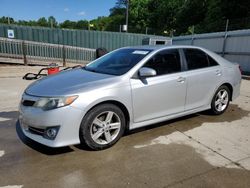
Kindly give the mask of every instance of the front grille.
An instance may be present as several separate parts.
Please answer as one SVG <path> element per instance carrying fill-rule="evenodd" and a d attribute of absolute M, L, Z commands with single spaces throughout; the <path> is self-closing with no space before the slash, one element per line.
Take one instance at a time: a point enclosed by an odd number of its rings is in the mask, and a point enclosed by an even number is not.
<path fill-rule="evenodd" d="M 28 129 L 30 132 L 31 133 L 43 136 L 45 131 L 45 129 L 37 128 L 29 126 L 28 125 Z"/>
<path fill-rule="evenodd" d="M 33 106 L 35 103 L 35 101 L 29 100 L 24 100 L 22 103 L 23 106 Z"/>

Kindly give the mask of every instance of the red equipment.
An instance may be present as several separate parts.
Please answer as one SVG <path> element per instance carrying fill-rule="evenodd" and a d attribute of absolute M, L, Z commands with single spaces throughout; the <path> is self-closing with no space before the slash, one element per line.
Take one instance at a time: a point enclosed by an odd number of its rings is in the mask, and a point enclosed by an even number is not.
<path fill-rule="evenodd" d="M 23 76 L 23 79 L 28 80 L 33 80 L 41 78 L 41 77 L 55 74 L 59 73 L 60 71 L 64 71 L 77 68 L 81 68 L 82 66 L 79 65 L 71 67 L 67 67 L 63 69 L 58 69 L 62 66 L 59 66 L 55 63 L 53 63 L 49 65 L 47 66 L 49 67 L 43 68 L 36 74 L 37 73 L 28 73 Z M 43 73 L 41 73 L 45 71 L 47 71 L 47 74 Z"/>
<path fill-rule="evenodd" d="M 55 74 L 59 72 L 59 66 L 55 63 L 51 63 L 53 64 L 48 65 L 47 72 L 48 70 L 48 75 Z"/>

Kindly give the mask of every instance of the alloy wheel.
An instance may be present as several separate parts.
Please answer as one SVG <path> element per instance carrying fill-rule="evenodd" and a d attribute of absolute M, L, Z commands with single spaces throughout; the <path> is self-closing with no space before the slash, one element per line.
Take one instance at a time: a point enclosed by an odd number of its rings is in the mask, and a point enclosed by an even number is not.
<path fill-rule="evenodd" d="M 227 90 L 223 89 L 221 89 L 217 94 L 215 100 L 215 107 L 218 112 L 220 112 L 224 111 L 227 107 L 229 99 L 229 96 Z"/>
<path fill-rule="evenodd" d="M 94 120 L 91 125 L 90 130 L 90 134 L 93 141 L 98 144 L 103 145 L 111 143 L 114 139 L 115 140 L 119 133 L 121 128 L 121 121 L 119 117 L 115 112 L 111 111 L 105 111 L 95 117 Z"/>

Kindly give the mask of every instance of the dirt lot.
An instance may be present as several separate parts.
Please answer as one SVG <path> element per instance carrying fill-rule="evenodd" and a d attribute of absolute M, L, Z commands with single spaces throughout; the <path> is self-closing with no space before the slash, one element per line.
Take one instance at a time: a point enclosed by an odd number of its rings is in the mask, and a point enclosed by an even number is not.
<path fill-rule="evenodd" d="M 9 67 L 0 66 L 0 73 L 0 187 L 24 187 L 120 187 L 217 187 L 250 188 L 250 82 L 243 79 L 240 97 L 232 103 L 226 113 L 220 116 L 212 116 L 202 113 L 165 122 L 132 132 L 125 136 L 113 147 L 107 150 L 95 152 L 79 146 L 74 146 L 57 149 L 50 149 L 25 138 L 16 123 L 18 115 L 18 103 L 23 90 L 33 81 L 22 80 L 21 76 L 28 72 L 37 70 L 41 67 L 7 66 Z"/>

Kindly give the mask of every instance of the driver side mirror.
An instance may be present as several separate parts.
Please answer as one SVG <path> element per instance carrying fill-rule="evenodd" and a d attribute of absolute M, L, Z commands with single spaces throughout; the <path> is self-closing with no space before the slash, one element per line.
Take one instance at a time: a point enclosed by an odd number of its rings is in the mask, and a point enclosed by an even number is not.
<path fill-rule="evenodd" d="M 156 71 L 154 69 L 146 67 L 141 67 L 143 68 L 140 68 L 138 73 L 139 77 L 145 78 L 148 77 L 152 77 L 157 75 Z"/>

